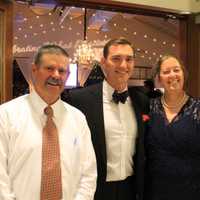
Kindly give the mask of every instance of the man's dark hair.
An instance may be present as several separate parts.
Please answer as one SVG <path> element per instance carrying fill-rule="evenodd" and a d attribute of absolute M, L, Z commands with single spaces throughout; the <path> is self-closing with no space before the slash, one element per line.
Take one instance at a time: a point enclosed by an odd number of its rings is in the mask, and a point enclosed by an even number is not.
<path fill-rule="evenodd" d="M 34 63 L 35 65 L 39 65 L 41 62 L 41 57 L 45 54 L 59 54 L 63 55 L 67 57 L 69 57 L 69 55 L 66 51 L 66 50 L 59 46 L 55 44 L 47 44 L 45 45 L 44 45 L 39 48 L 37 53 L 35 54 L 34 59 Z"/>
<path fill-rule="evenodd" d="M 111 46 L 120 45 L 128 45 L 132 48 L 133 52 L 134 55 L 134 48 L 131 42 L 130 43 L 127 39 L 123 38 L 119 38 L 117 39 L 113 39 L 107 42 L 104 47 L 103 52 L 104 59 L 105 58 L 107 58 L 109 53 L 109 49 Z"/>

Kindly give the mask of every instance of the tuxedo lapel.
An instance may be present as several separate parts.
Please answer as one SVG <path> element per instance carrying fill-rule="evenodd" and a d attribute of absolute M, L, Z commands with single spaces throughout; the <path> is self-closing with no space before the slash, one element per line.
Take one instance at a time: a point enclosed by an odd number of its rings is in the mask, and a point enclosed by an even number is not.
<path fill-rule="evenodd" d="M 101 83 L 95 85 L 90 92 L 90 95 L 92 95 L 91 99 L 95 100 L 94 101 L 90 103 L 94 103 L 95 106 L 92 106 L 93 108 L 95 107 L 95 110 L 91 110 L 91 113 L 92 111 L 94 115 L 93 120 L 95 120 L 94 125 L 94 130 L 96 139 L 95 139 L 98 144 L 98 148 L 100 153 L 101 153 L 101 160 L 102 160 L 104 165 L 105 171 L 106 173 L 107 161 L 106 147 L 105 136 L 105 128 L 104 123 L 103 104 L 103 95 L 102 97 L 103 89 L 103 84 Z"/>
<path fill-rule="evenodd" d="M 143 122 L 142 117 L 142 115 L 144 111 L 142 107 L 143 101 L 140 97 L 139 99 L 139 95 L 135 90 L 134 92 L 134 88 L 131 88 L 129 92 L 129 93 L 132 103 L 134 110 L 136 116 L 138 129 L 136 143 L 136 153 L 133 157 L 135 169 L 136 181 L 138 189 L 138 193 L 141 199 L 143 198 L 143 193 L 144 179 L 143 181 L 144 173 L 144 165 L 145 161 L 144 148 L 144 131 L 145 131 Z"/>

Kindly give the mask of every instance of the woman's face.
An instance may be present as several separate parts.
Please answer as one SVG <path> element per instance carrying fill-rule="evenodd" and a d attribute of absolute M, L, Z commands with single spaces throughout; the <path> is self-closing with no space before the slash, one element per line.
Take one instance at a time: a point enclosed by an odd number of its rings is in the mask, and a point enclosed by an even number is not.
<path fill-rule="evenodd" d="M 170 57 L 167 59 L 161 64 L 160 69 L 159 79 L 161 84 L 165 91 L 169 92 L 183 90 L 184 82 L 184 73 L 182 68 L 180 64 L 177 59 L 173 58 L 174 57 Z"/>

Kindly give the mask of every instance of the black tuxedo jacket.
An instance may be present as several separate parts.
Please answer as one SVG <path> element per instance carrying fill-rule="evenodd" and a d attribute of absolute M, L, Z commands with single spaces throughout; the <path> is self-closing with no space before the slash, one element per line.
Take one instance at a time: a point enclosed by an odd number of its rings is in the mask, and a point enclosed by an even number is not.
<path fill-rule="evenodd" d="M 74 106 L 80 110 L 85 114 L 91 133 L 92 140 L 94 148 L 96 154 L 98 175 L 97 182 L 97 189 L 95 195 L 95 200 L 102 200 L 101 195 L 103 192 L 104 185 L 106 181 L 107 160 L 104 123 L 103 106 L 102 88 L 103 84 L 99 82 L 99 84 L 92 85 L 85 88 L 80 89 L 76 89 L 69 91 L 68 95 L 63 96 L 63 100 Z M 144 163 L 145 159 L 144 154 L 144 138 L 145 124 L 142 119 L 142 115 L 148 113 L 149 106 L 147 97 L 145 96 L 135 88 L 129 88 L 129 95 L 131 99 L 134 110 L 136 116 L 138 129 L 138 136 L 136 142 L 136 153 L 133 157 L 134 161 L 136 180 L 137 199 L 143 199 L 144 171 Z"/>

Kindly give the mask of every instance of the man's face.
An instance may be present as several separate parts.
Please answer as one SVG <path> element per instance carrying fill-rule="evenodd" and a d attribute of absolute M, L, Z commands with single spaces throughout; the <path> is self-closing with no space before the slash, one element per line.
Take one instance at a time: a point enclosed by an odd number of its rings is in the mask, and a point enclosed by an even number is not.
<path fill-rule="evenodd" d="M 64 86 L 69 74 L 69 58 L 61 54 L 52 54 L 46 53 L 41 57 L 41 61 L 39 65 L 33 65 L 32 68 L 33 79 L 34 87 L 36 91 L 44 101 L 48 104 L 53 104 L 59 97 L 61 93 L 64 89 Z"/>
<path fill-rule="evenodd" d="M 120 91 L 124 90 L 127 86 L 128 79 L 129 79 L 132 74 L 134 67 L 134 53 L 132 49 L 129 45 L 114 45 L 110 46 L 107 58 L 103 58 L 101 63 L 103 68 L 104 74 L 105 72 L 106 79 L 111 86 L 115 89 L 119 91 Z"/>

